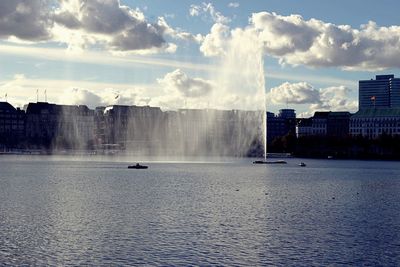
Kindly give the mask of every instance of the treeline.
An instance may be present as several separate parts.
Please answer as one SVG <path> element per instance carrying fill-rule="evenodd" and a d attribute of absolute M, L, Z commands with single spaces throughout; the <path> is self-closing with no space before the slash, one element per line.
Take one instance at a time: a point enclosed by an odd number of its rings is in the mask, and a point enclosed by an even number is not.
<path fill-rule="evenodd" d="M 341 137 L 325 136 L 307 136 L 298 138 L 293 134 L 289 134 L 285 136 L 276 138 L 269 144 L 268 149 L 269 152 L 280 153 L 290 153 L 297 157 L 324 158 L 329 157 L 347 159 L 387 159 L 400 160 L 400 136 L 393 136 L 384 134 L 375 139 L 371 139 L 361 136 L 352 137 L 352 136 Z"/>

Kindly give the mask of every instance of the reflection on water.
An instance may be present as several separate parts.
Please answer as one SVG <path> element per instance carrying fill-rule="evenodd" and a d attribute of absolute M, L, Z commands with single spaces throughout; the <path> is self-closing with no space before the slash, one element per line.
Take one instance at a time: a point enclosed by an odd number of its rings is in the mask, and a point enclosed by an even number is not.
<path fill-rule="evenodd" d="M 214 164 L 206 163 L 150 163 L 149 170 L 128 170 L 124 162 L 98 161 L 73 161 L 60 158 L 51 161 L 46 157 L 40 157 L 33 161 L 28 158 L 1 157 L 0 162 L 0 262 L 5 265 L 141 265 L 188 265 L 192 264 L 211 265 L 327 265 L 331 264 L 356 265 L 396 265 L 400 260 L 400 169 L 398 162 L 330 161 L 307 160 L 307 168 L 297 167 L 298 160 L 290 158 L 285 166 L 254 166 L 247 160 Z"/>

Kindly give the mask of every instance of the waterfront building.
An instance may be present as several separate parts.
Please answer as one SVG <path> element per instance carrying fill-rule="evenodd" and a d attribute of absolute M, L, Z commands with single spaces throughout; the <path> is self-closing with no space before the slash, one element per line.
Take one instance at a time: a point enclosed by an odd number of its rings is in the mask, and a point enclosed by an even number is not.
<path fill-rule="evenodd" d="M 36 103 L 30 103 L 25 106 L 24 109 L 26 113 L 26 135 L 28 142 L 34 146 L 38 146 L 39 147 L 43 146 L 50 147 L 52 141 L 55 137 L 58 129 L 58 111 L 55 104 L 51 104 L 44 102 L 38 102 Z"/>
<path fill-rule="evenodd" d="M 400 108 L 388 108 L 384 109 L 382 108 L 380 109 L 364 109 L 360 110 L 351 117 L 350 122 L 350 134 L 353 136 L 361 136 L 371 138 L 371 139 L 376 138 L 383 134 L 391 135 L 392 136 L 396 135 L 400 135 Z"/>
<path fill-rule="evenodd" d="M 299 119 L 296 128 L 296 133 L 297 137 L 312 136 L 325 136 L 340 137 L 344 137 L 349 135 L 349 123 L 351 114 L 348 112 L 338 112 L 325 111 L 321 112 L 315 112 L 313 117 L 305 119 Z"/>
<path fill-rule="evenodd" d="M 291 109 L 281 109 L 277 115 L 271 112 L 267 112 L 267 139 L 269 144 L 275 139 L 286 135 L 290 133 L 295 134 L 296 130 L 296 115 L 295 110 Z"/>
<path fill-rule="evenodd" d="M 25 112 L 17 107 L 17 109 L 7 102 L 0 102 L 0 147 L 4 148 L 17 146 L 23 139 L 25 131 Z"/>
<path fill-rule="evenodd" d="M 102 146 L 105 142 L 105 132 L 104 134 L 105 129 L 104 112 L 106 107 L 101 106 L 95 108 L 94 118 L 95 130 L 95 144 L 97 147 Z"/>
<path fill-rule="evenodd" d="M 327 135 L 330 136 L 341 137 L 345 137 L 349 135 L 349 126 L 351 114 L 348 112 L 329 112 L 328 116 L 327 125 Z"/>
<path fill-rule="evenodd" d="M 296 135 L 299 139 L 299 137 L 311 136 L 313 135 L 312 118 L 301 118 L 303 119 L 299 119 L 296 126 Z"/>
<path fill-rule="evenodd" d="M 26 114 L 26 136 L 28 143 L 35 147 L 58 148 L 86 149 L 94 139 L 94 111 L 83 105 L 79 106 L 60 105 L 43 102 L 39 102 L 35 103 L 30 103 L 24 107 Z"/>
<path fill-rule="evenodd" d="M 313 117 L 312 118 L 312 131 L 313 135 L 318 135 L 323 136 L 327 135 L 328 116 L 330 112 L 315 112 Z"/>
<path fill-rule="evenodd" d="M 129 148 L 131 151 L 148 153 L 151 150 L 159 148 L 165 135 L 164 114 L 159 107 L 141 106 L 112 105 L 104 108 L 104 111 L 98 110 L 97 116 L 101 116 L 96 119 L 100 128 L 96 132 L 101 133 L 99 137 L 102 141 L 102 145 L 118 145 L 121 149 L 125 149 Z"/>

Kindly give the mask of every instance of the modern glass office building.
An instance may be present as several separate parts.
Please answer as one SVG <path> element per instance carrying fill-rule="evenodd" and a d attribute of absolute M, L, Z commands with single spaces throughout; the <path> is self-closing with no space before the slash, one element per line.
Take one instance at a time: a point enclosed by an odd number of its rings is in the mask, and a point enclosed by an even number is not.
<path fill-rule="evenodd" d="M 390 107 L 393 108 L 400 108 L 400 78 L 394 78 L 390 79 Z"/>
<path fill-rule="evenodd" d="M 400 79 L 396 78 L 392 75 L 377 75 L 375 81 L 374 79 L 368 80 L 363 80 L 359 81 L 359 109 L 380 108 L 395 108 L 400 107 Z"/>
<path fill-rule="evenodd" d="M 390 79 L 394 78 L 394 75 L 377 75 L 376 80 L 370 79 L 372 80 L 363 80 L 359 81 L 359 109 L 378 108 L 386 108 L 390 107 Z"/>

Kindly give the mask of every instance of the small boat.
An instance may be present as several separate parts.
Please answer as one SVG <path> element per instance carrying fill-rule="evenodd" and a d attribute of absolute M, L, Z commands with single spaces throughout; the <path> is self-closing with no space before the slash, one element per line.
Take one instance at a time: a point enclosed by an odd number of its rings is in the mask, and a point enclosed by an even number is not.
<path fill-rule="evenodd" d="M 256 160 L 258 161 L 254 161 L 253 164 L 286 164 L 287 162 L 283 160 L 271 161 L 266 161 Z"/>
<path fill-rule="evenodd" d="M 132 165 L 128 166 L 128 169 L 147 169 L 148 167 L 149 166 L 142 165 L 138 163 L 136 165 Z"/>
<path fill-rule="evenodd" d="M 303 162 L 302 162 L 298 164 L 300 167 L 306 167 L 306 164 Z"/>

